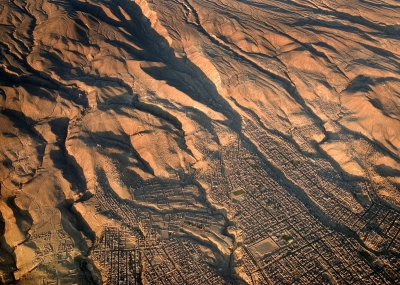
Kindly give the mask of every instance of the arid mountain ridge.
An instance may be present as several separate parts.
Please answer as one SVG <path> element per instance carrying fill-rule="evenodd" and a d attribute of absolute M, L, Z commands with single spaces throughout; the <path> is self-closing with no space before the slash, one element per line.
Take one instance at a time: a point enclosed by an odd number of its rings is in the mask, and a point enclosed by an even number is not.
<path fill-rule="evenodd" d="M 0 7 L 0 140 L 1 224 L 0 279 L 2 283 L 35 284 L 200 284 L 394 284 L 399 281 L 400 227 L 400 75 L 400 6 L 397 1 L 383 0 L 326 1 L 176 0 L 109 1 L 103 0 L 36 1 L 2 0 Z M 298 260 L 310 260 L 304 270 Z"/>

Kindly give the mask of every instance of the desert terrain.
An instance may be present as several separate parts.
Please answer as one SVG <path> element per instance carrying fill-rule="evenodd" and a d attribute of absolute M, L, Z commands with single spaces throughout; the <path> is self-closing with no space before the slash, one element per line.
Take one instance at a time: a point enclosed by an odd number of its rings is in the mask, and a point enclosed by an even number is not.
<path fill-rule="evenodd" d="M 0 284 L 355 284 L 400 284 L 400 2 L 395 0 L 26 0 L 0 0 Z"/>

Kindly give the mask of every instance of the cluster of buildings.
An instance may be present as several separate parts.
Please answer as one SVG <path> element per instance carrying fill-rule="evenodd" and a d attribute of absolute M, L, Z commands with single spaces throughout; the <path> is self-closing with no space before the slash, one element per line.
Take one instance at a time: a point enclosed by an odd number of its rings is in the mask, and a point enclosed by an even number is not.
<path fill-rule="evenodd" d="M 146 249 L 144 254 L 145 258 L 144 267 L 145 269 L 144 278 L 148 284 L 161 284 L 165 285 L 174 284 L 192 284 L 196 285 L 207 284 L 224 284 L 224 280 L 217 271 L 205 262 L 207 258 L 199 244 L 189 239 L 176 238 L 163 241 L 156 247 Z"/>
<path fill-rule="evenodd" d="M 142 284 L 142 261 L 141 252 L 138 248 L 137 240 L 133 234 L 128 232 L 125 228 L 120 229 L 116 227 L 106 226 L 102 235 L 99 239 L 95 247 L 92 252 L 93 259 L 105 273 L 103 282 L 107 284 L 130 284 L 134 285 L 138 284 Z"/>
<path fill-rule="evenodd" d="M 134 201 L 121 200 L 111 189 L 101 185 L 101 180 L 95 195 L 97 211 L 123 224 L 123 229 L 110 225 L 106 226 L 102 237 L 98 238 L 92 254 L 93 258 L 103 273 L 106 284 L 140 284 L 138 280 L 146 281 L 146 284 L 224 284 L 220 273 L 207 263 L 207 258 L 198 242 L 206 243 L 207 237 L 222 231 L 225 221 L 222 215 L 213 213 L 212 209 L 205 205 L 198 188 L 193 185 L 183 185 L 175 181 L 164 182 L 156 181 L 144 183 L 132 192 L 135 197 Z M 192 242 L 192 238 L 199 240 Z"/>
<path fill-rule="evenodd" d="M 334 178 L 336 174 L 329 167 L 319 169 L 304 161 L 303 156 L 287 151 L 283 142 L 277 143 L 253 125 L 246 124 L 245 131 L 259 141 L 259 146 L 268 161 L 263 160 L 249 151 L 249 146 L 239 141 L 221 150 L 221 159 L 215 165 L 210 175 L 212 188 L 210 197 L 214 202 L 224 206 L 238 230 L 237 242 L 239 246 L 236 253 L 238 270 L 244 279 L 253 284 L 336 284 L 397 284 L 400 280 L 399 274 L 400 264 L 393 253 L 398 245 L 399 215 L 395 210 L 381 206 L 376 201 L 364 209 L 340 184 L 336 185 L 328 178 L 318 175 L 326 170 Z M 388 242 L 379 253 L 375 251 L 375 247 L 370 247 L 369 240 L 371 244 Z M 323 161 L 316 166 L 325 167 Z M 383 238 L 377 240 L 377 235 Z"/>
<path fill-rule="evenodd" d="M 252 284 L 396 284 L 400 282 L 399 274 L 400 264 L 396 256 L 399 251 L 399 211 L 381 204 L 379 200 L 372 198 L 366 203 L 360 203 L 354 193 L 363 184 L 346 185 L 341 182 L 340 173 L 322 157 L 315 155 L 312 159 L 301 153 L 282 137 L 260 129 L 249 121 L 244 124 L 244 134 L 257 144 L 253 145 L 248 141 L 238 139 L 233 143 L 220 149 L 218 156 L 214 156 L 212 168 L 200 178 L 210 182 L 210 191 L 206 197 L 203 189 L 191 182 L 154 180 L 145 182 L 130 190 L 133 200 L 122 200 L 100 178 L 95 197 L 97 211 L 119 222 L 123 227 L 107 226 L 102 237 L 98 238 L 92 253 L 93 258 L 103 273 L 107 284 L 138 284 L 143 281 L 149 284 L 226 284 L 240 278 Z"/>
<path fill-rule="evenodd" d="M 245 133 L 257 142 L 262 153 L 274 167 L 278 169 L 284 177 L 297 187 L 294 191 L 303 191 L 312 200 L 312 204 L 323 212 L 325 216 L 357 233 L 376 250 L 392 250 L 398 253 L 400 226 L 400 212 L 382 203 L 376 195 L 369 195 L 370 201 L 363 206 L 357 199 L 355 193 L 359 192 L 363 192 L 371 193 L 371 190 L 364 190 L 362 185 L 348 185 L 351 183 L 344 184 L 337 170 L 325 159 L 321 157 L 310 158 L 295 149 L 293 145 L 287 142 L 281 137 L 269 133 L 265 130 L 262 130 L 250 121 L 246 121 L 245 128 Z M 379 209 L 376 215 L 374 213 L 375 209 Z M 371 184 L 368 188 L 372 188 Z"/>

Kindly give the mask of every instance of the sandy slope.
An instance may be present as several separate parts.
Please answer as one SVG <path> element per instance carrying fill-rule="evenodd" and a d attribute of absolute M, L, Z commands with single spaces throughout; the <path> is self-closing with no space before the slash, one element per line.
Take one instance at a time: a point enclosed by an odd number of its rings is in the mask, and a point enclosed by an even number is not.
<path fill-rule="evenodd" d="M 221 159 L 221 149 L 234 143 L 238 137 L 247 142 L 249 151 L 272 164 L 280 175 L 313 199 L 306 186 L 285 172 L 280 162 L 263 153 L 262 144 L 242 126 L 248 121 L 275 138 L 287 155 L 297 152 L 307 166 L 316 167 L 316 161 L 322 161 L 326 171 L 340 177 L 340 202 L 359 215 L 368 209 L 353 191 L 360 185 L 369 184 L 369 197 L 398 213 L 400 206 L 400 7 L 397 1 L 347 1 L 175 0 L 108 1 L 104 0 L 38 1 L 2 0 L 0 7 L 0 141 L 1 221 L 0 280 L 7 282 L 17 279 L 22 284 L 37 284 L 38 280 L 59 280 L 63 284 L 111 282 L 105 269 L 98 265 L 93 256 L 106 226 L 130 226 L 147 235 L 147 226 L 165 234 L 163 222 L 154 222 L 149 216 L 172 221 L 171 212 L 186 215 L 189 222 L 180 226 L 179 235 L 198 244 L 205 256 L 197 267 L 210 269 L 218 282 L 251 283 L 232 261 L 237 244 L 236 232 L 229 229 L 233 215 L 228 208 L 210 199 L 210 174 Z M 167 189 L 183 188 L 181 194 L 161 194 L 149 186 L 154 184 Z M 118 201 L 126 216 L 104 201 Z M 320 206 L 318 215 L 330 215 L 324 206 Z M 207 224 L 203 230 L 194 227 L 196 222 Z M 151 283 L 143 272 L 144 283 Z"/>

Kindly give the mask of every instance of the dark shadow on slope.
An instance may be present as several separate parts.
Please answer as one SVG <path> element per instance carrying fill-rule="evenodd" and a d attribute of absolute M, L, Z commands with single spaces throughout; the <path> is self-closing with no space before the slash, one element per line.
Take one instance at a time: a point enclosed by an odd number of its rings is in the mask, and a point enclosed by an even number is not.
<path fill-rule="evenodd" d="M 317 29 L 318 27 L 330 29 L 335 32 L 339 31 L 338 34 L 345 33 L 353 34 L 359 36 L 365 40 L 373 42 L 375 40 L 367 34 L 362 30 L 354 26 L 344 24 L 344 23 L 339 21 L 339 19 L 336 21 L 326 21 L 315 18 L 309 18 L 300 19 L 294 22 L 293 26 L 305 28 L 311 27 L 315 32 L 316 34 L 323 33 L 322 31 Z"/>
<path fill-rule="evenodd" d="M 317 116 L 314 112 L 308 105 L 304 99 L 300 94 L 296 86 L 290 79 L 289 75 L 285 73 L 285 76 L 282 76 L 267 69 L 260 65 L 255 61 L 250 59 L 236 51 L 230 45 L 225 42 L 220 41 L 216 40 L 213 36 L 209 34 L 201 24 L 197 11 L 191 6 L 189 2 L 185 0 L 186 5 L 190 6 L 195 19 L 198 24 L 197 26 L 200 32 L 204 34 L 212 43 L 221 48 L 225 50 L 228 54 L 233 56 L 234 58 L 243 62 L 247 64 L 256 70 L 268 76 L 272 79 L 292 97 L 314 120 L 321 130 L 324 130 L 323 125 L 321 118 Z M 289 38 L 303 47 L 307 49 L 307 46 L 298 40 L 274 28 L 272 29 L 279 34 Z"/>
<path fill-rule="evenodd" d="M 37 142 L 36 150 L 39 162 L 43 160 L 44 153 L 46 145 L 46 142 L 39 132 L 38 133 L 34 127 L 36 123 L 34 120 L 26 116 L 21 112 L 9 109 L 3 109 L 0 113 L 8 117 L 12 122 L 15 128 L 17 128 L 19 132 L 23 134 L 28 136 L 33 139 Z"/>
<path fill-rule="evenodd" d="M 12 249 L 6 244 L 4 239 L 5 227 L 5 221 L 1 212 L 0 210 L 0 260 L 2 261 L 0 264 L 0 269 L 3 273 L 3 281 L 7 284 L 14 284 L 15 280 L 13 273 L 17 268 L 16 267 L 15 259 L 11 252 Z M 1 189 L 1 184 L 0 186 L 0 191 Z"/>
<path fill-rule="evenodd" d="M 348 92 L 354 93 L 355 92 L 365 92 L 372 91 L 372 87 L 382 84 L 386 82 L 393 82 L 400 83 L 400 78 L 390 77 L 379 77 L 375 78 L 363 75 L 359 75 L 351 81 L 345 91 Z"/>
<path fill-rule="evenodd" d="M 390 25 L 386 26 L 378 22 L 373 22 L 365 18 L 360 15 L 354 15 L 344 12 L 338 10 L 334 10 L 330 8 L 328 9 L 322 9 L 318 7 L 314 6 L 308 6 L 302 3 L 308 3 L 306 2 L 300 2 L 289 0 L 289 4 L 303 9 L 309 10 L 313 15 L 324 15 L 333 17 L 343 22 L 345 20 L 350 22 L 353 26 L 357 25 L 361 25 L 369 29 L 372 29 L 384 34 L 387 36 L 395 39 L 399 39 L 399 31 L 394 27 Z"/>
<path fill-rule="evenodd" d="M 185 136 L 183 129 L 182 123 L 175 117 L 166 111 L 159 107 L 155 105 L 152 105 L 138 101 L 134 106 L 139 110 L 149 113 L 155 116 L 156 117 L 160 118 L 172 125 L 175 129 L 167 129 L 167 131 L 177 133 L 177 136 L 178 140 L 176 140 L 177 143 L 179 147 L 192 156 L 194 156 L 190 149 L 188 147 L 184 138 Z"/>
<path fill-rule="evenodd" d="M 154 170 L 146 160 L 142 158 L 138 152 L 131 146 L 129 136 L 125 134 L 119 135 L 111 132 L 105 131 L 107 132 L 101 132 L 93 133 L 89 139 L 85 139 L 84 143 L 92 147 L 99 147 L 99 152 L 103 153 L 108 156 L 111 155 L 107 152 L 107 148 L 114 148 L 118 149 L 135 158 L 139 163 L 137 166 L 145 172 L 150 173 L 148 174 L 154 175 Z M 129 163 L 125 164 L 129 166 Z"/>
<path fill-rule="evenodd" d="M 383 164 L 381 164 L 376 167 L 376 171 L 379 172 L 377 173 L 384 177 L 400 177 L 400 169 L 396 169 L 391 167 L 391 166 Z"/>
<path fill-rule="evenodd" d="M 69 123 L 69 119 L 66 117 L 62 118 L 57 118 L 50 121 L 49 123 L 51 130 L 56 137 L 58 145 L 59 144 L 65 144 L 65 142 L 67 135 L 67 131 Z"/>
<path fill-rule="evenodd" d="M 314 200 L 310 198 L 304 190 L 300 187 L 291 181 L 283 172 L 268 161 L 258 149 L 251 141 L 251 140 L 244 135 L 240 137 L 245 146 L 254 153 L 260 158 L 264 166 L 264 168 L 272 178 L 284 188 L 290 194 L 297 198 L 308 210 L 311 214 L 315 217 L 325 226 L 356 240 L 362 247 L 368 248 L 361 239 L 356 232 L 345 225 L 339 223 L 326 214 Z"/>
<path fill-rule="evenodd" d="M 33 220 L 31 216 L 27 210 L 24 210 L 18 207 L 15 201 L 15 196 L 13 197 L 9 197 L 6 202 L 7 204 L 13 212 L 13 216 L 15 217 L 18 228 L 26 235 L 31 227 L 32 227 Z"/>
<path fill-rule="evenodd" d="M 76 88 L 67 87 L 53 80 L 49 80 L 46 75 L 38 73 L 28 75 L 24 74 L 18 77 L 8 73 L 1 69 L 0 70 L 0 83 L 11 87 L 16 88 L 20 86 L 29 91 L 30 95 L 38 97 L 52 102 L 56 101 L 55 97 L 50 94 L 47 90 L 52 91 L 59 96 L 64 99 L 85 107 L 88 105 L 87 100 L 83 95 L 82 91 L 81 91 Z"/>
<path fill-rule="evenodd" d="M 56 0 L 48 0 L 48 2 L 60 7 L 64 9 L 63 10 L 67 12 L 67 15 L 71 18 L 76 17 L 77 15 L 76 11 L 74 10 L 72 5 L 68 2 L 70 1 Z"/>
<path fill-rule="evenodd" d="M 214 208 L 207 208 L 212 211 L 209 213 L 188 208 L 176 210 L 172 209 L 164 210 L 160 211 L 160 210 L 139 204 L 135 201 L 129 200 L 122 200 L 115 194 L 107 178 L 105 171 L 102 169 L 97 169 L 96 172 L 99 184 L 103 190 L 106 197 L 108 197 L 121 203 L 125 203 L 126 206 L 138 209 L 140 211 L 145 211 L 148 213 L 155 213 L 164 215 L 182 213 L 195 213 L 193 214 L 200 213 L 209 219 L 212 220 L 224 219 L 222 211 L 214 210 Z M 230 262 L 230 256 L 223 255 L 214 243 L 197 237 L 187 232 L 185 233 L 181 232 L 182 237 L 190 239 L 212 250 L 218 261 L 219 267 L 223 267 L 225 271 L 221 272 L 226 281 L 238 281 L 238 279 L 231 275 L 232 273 L 229 268 Z M 110 207 L 109 209 L 104 209 L 104 214 L 110 217 L 112 217 L 124 222 L 124 219 L 115 210 Z M 168 185 L 171 181 L 167 180 L 161 180 L 157 177 L 153 182 Z M 213 206 L 205 204 L 205 210 L 208 206 L 212 207 Z M 132 227 L 128 223 L 127 226 Z M 205 190 L 199 189 L 203 192 Z"/>
<path fill-rule="evenodd" d="M 388 82 L 393 82 L 397 83 L 400 82 L 400 79 L 392 77 L 382 77 L 374 78 L 362 75 L 358 75 L 355 79 L 352 80 L 344 91 L 350 93 L 356 93 L 358 92 L 365 93 L 368 99 L 372 106 L 379 110 L 383 114 L 388 117 L 394 120 L 400 120 L 397 118 L 392 116 L 385 107 L 379 99 L 379 97 L 375 98 L 369 97 L 367 93 L 372 92 L 374 87 Z M 356 117 L 353 120 L 356 121 Z M 352 119 L 348 119 L 351 121 Z"/>
<path fill-rule="evenodd" d="M 87 98 L 83 94 L 78 88 L 71 86 L 66 86 L 55 80 L 45 73 L 34 69 L 27 63 L 26 58 L 24 60 L 21 64 L 26 69 L 28 73 L 22 73 L 19 75 L 12 74 L 0 67 L 0 84 L 6 86 L 15 88 L 21 86 L 32 92 L 32 95 L 37 96 L 41 98 L 45 98 L 50 101 L 54 102 L 55 98 L 45 92 L 45 89 L 51 90 L 61 97 L 84 107 L 88 106 Z M 5 46 L 0 43 L 0 46 L 3 50 Z M 1 49 L 0 55 L 4 53 Z"/>
<path fill-rule="evenodd" d="M 103 284 L 101 273 L 94 263 L 88 258 L 82 256 L 78 256 L 74 258 L 75 265 L 76 263 L 79 269 L 80 269 L 80 273 L 78 277 L 77 285 L 99 285 Z"/>
<path fill-rule="evenodd" d="M 90 14 L 94 14 L 101 20 L 115 26 L 123 27 L 131 34 L 133 39 L 136 39 L 135 44 L 146 50 L 150 57 L 146 60 L 164 63 L 165 67 L 162 68 L 154 67 L 150 69 L 145 69 L 149 74 L 159 80 L 164 80 L 170 85 L 175 87 L 193 99 L 209 107 L 215 111 L 223 113 L 230 121 L 228 122 L 233 129 L 240 130 L 240 117 L 218 92 L 215 86 L 199 67 L 198 67 L 185 58 L 179 58 L 175 56 L 174 51 L 169 45 L 167 41 L 153 29 L 149 21 L 143 14 L 140 7 L 134 1 L 123 0 L 118 2 L 117 6 L 115 2 L 106 2 L 107 7 L 116 15 L 120 15 L 119 5 L 133 18 L 129 21 L 124 18 L 119 22 L 109 18 L 100 8 L 92 4 L 80 2 L 75 0 L 74 4 L 76 8 Z M 117 45 L 118 48 L 124 48 L 127 46 L 121 45 Z M 164 71 L 173 70 L 172 74 Z M 129 49 L 125 51 L 129 52 Z"/>
<path fill-rule="evenodd" d="M 67 135 L 67 131 L 69 122 L 68 118 L 60 118 L 49 121 L 49 124 L 53 133 L 54 133 L 57 139 L 56 143 L 60 150 L 50 150 L 50 157 L 57 168 L 61 170 L 63 176 L 70 184 L 73 190 L 79 193 L 85 192 L 87 188 L 86 182 L 83 170 L 74 157 L 68 154 L 65 145 Z"/>
<path fill-rule="evenodd" d="M 374 85 L 374 82 L 372 78 L 366 76 L 360 75 L 356 77 L 356 78 L 352 80 L 344 91 L 346 92 L 353 93 L 360 92 L 364 92 L 366 93 L 372 91 L 371 85 Z"/>
<path fill-rule="evenodd" d="M 213 126 L 213 120 L 201 111 L 199 109 L 189 106 L 184 106 L 177 103 L 178 107 L 165 99 L 154 96 L 151 103 L 138 101 L 138 96 L 127 93 L 108 98 L 104 103 L 98 103 L 98 109 L 104 111 L 111 110 L 116 112 L 117 114 L 128 117 L 133 116 L 124 110 L 128 108 L 135 108 L 140 111 L 151 114 L 151 115 L 166 122 L 165 126 L 160 126 L 160 129 L 163 129 L 167 131 L 171 131 L 170 124 L 177 129 L 172 132 L 177 134 L 179 138 L 177 142 L 180 148 L 184 150 L 192 156 L 194 155 L 188 147 L 185 140 L 185 133 L 183 127 L 182 122 L 170 112 L 167 110 L 174 110 L 178 112 L 184 111 L 186 116 L 198 123 L 210 133 L 212 134 L 212 139 L 218 143 L 219 143 L 219 138 Z"/>

